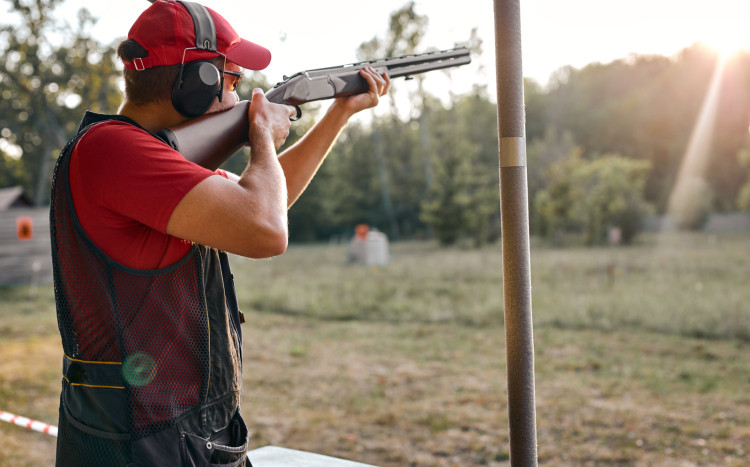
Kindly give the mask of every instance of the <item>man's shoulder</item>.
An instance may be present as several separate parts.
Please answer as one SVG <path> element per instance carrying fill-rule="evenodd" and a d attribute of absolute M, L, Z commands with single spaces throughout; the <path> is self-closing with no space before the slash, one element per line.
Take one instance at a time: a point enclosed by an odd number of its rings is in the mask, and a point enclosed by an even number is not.
<path fill-rule="evenodd" d="M 124 158 L 132 161 L 143 158 L 151 161 L 163 158 L 172 159 L 174 151 L 171 147 L 144 129 L 122 121 L 111 120 L 95 124 L 90 127 L 77 143 L 75 152 L 80 161 L 88 161 L 92 158 L 99 158 L 104 154 L 110 163 L 119 158 Z"/>
<path fill-rule="evenodd" d="M 155 138 L 146 131 L 138 127 L 123 121 L 113 120 L 109 120 L 93 124 L 87 131 L 81 140 L 88 144 L 113 145 L 132 145 L 141 142 L 149 142 Z"/>

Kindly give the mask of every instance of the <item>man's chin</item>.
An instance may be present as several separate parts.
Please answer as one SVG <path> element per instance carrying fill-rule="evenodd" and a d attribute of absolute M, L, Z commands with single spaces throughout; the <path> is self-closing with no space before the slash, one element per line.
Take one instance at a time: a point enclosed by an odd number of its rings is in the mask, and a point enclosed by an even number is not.
<path fill-rule="evenodd" d="M 222 101 L 223 102 L 219 102 L 217 98 L 205 114 L 215 113 L 227 110 L 235 106 L 239 101 L 237 94 L 233 92 L 234 93 L 224 94 Z"/>

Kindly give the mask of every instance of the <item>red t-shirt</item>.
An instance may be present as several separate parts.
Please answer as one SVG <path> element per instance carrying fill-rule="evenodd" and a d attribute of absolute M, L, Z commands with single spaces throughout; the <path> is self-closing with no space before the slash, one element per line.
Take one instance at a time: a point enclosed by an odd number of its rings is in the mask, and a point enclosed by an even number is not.
<path fill-rule="evenodd" d="M 175 207 L 190 190 L 201 181 L 214 174 L 227 175 L 222 171 L 213 172 L 188 161 L 175 151 L 143 130 L 129 124 L 117 121 L 109 121 L 95 125 L 79 141 L 71 154 L 69 180 L 76 213 L 84 230 L 93 242 L 110 258 L 128 267 L 139 269 L 155 269 L 170 265 L 182 258 L 190 249 L 190 242 L 166 234 L 166 226 Z"/>

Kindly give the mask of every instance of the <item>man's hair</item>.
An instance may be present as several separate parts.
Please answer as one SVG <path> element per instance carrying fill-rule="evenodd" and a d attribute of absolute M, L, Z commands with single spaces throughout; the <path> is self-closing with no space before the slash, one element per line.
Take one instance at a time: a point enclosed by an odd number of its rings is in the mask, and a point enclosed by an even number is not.
<path fill-rule="evenodd" d="M 142 70 L 124 69 L 123 74 L 125 82 L 125 96 L 128 101 L 136 105 L 144 105 L 153 102 L 171 101 L 171 95 L 174 84 L 177 79 L 181 65 L 170 65 L 166 66 L 158 66 Z M 117 49 L 117 55 L 121 60 L 130 62 L 137 58 L 144 58 L 149 54 L 139 43 L 132 39 L 126 39 L 121 42 Z M 220 56 L 210 61 L 221 70 L 224 65 L 224 58 Z"/>

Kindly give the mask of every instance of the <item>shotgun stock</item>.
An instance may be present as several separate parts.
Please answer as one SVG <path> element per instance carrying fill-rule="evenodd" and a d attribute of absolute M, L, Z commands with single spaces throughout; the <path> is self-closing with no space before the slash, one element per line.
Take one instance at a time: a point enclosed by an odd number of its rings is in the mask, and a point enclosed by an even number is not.
<path fill-rule="evenodd" d="M 183 155 L 186 159 L 211 170 L 216 170 L 231 156 L 249 143 L 248 139 L 249 127 L 248 112 L 250 101 L 245 100 L 239 102 L 229 110 L 205 115 L 191 120 L 171 129 L 164 129 L 156 134 L 166 140 L 172 147 Z"/>
<path fill-rule="evenodd" d="M 352 95 L 367 92 L 370 87 L 358 72 L 365 67 L 371 67 L 380 73 L 387 73 L 391 78 L 404 77 L 410 80 L 412 75 L 471 63 L 470 52 L 466 46 L 449 50 L 360 62 L 346 65 L 302 71 L 282 80 L 264 95 L 271 102 L 295 106 L 297 110 L 296 121 L 301 115 L 300 105 L 314 101 Z M 174 128 L 162 130 L 158 133 L 188 160 L 212 170 L 219 168 L 228 158 L 248 143 L 248 111 L 249 101 L 241 101 L 232 109 L 199 117 Z"/>

